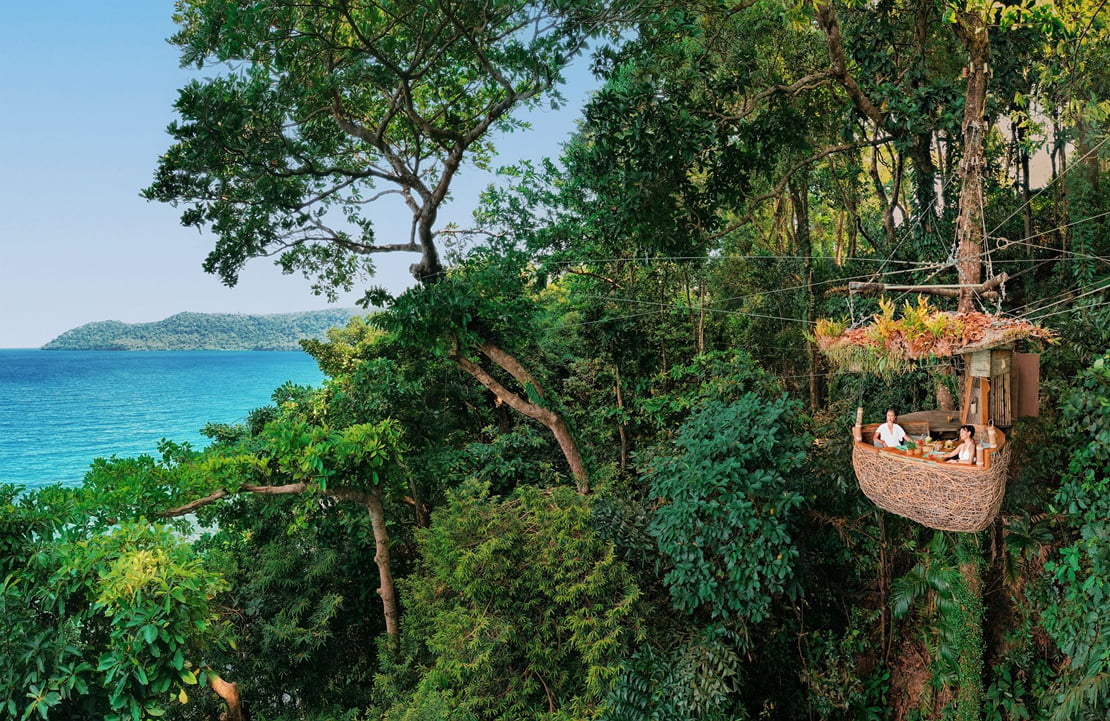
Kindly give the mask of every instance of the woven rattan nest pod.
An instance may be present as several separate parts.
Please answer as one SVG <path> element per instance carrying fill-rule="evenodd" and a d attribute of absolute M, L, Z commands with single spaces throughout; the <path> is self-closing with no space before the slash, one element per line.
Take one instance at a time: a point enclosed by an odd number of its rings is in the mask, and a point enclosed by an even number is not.
<path fill-rule="evenodd" d="M 873 447 L 867 434 L 879 424 L 856 429 L 852 460 L 861 491 L 878 507 L 938 530 L 969 532 L 977 532 L 989 526 L 998 513 L 1004 494 L 1010 455 L 1010 447 L 1001 431 L 994 431 L 994 447 L 985 449 L 983 465 L 959 465 L 933 461 L 887 449 Z M 984 437 L 983 428 L 977 426 L 976 438 Z"/>

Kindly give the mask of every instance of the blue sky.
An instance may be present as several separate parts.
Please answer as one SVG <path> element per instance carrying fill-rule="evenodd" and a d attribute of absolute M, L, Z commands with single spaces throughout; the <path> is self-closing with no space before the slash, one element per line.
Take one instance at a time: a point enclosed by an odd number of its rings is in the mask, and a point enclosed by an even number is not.
<path fill-rule="evenodd" d="M 172 103 L 189 73 L 179 68 L 177 51 L 164 40 L 173 33 L 173 0 L 116 0 L 110 3 L 60 0 L 49 3 L 8 3 L 0 17 L 0 207 L 0 348 L 37 347 L 69 328 L 94 321 L 148 322 L 181 312 L 277 313 L 328 307 L 300 276 L 286 276 L 263 258 L 249 264 L 236 288 L 228 289 L 199 267 L 215 238 L 180 227 L 175 208 L 143 200 L 138 194 L 151 180 L 157 158 L 170 144 L 164 128 L 173 120 Z M 557 153 L 573 128 L 590 82 L 581 67 L 573 89 L 565 91 L 569 102 L 561 111 L 543 110 L 528 117 L 534 130 L 503 140 L 497 165 Z M 440 216 L 464 223 L 489 177 L 472 170 L 460 176 L 453 190 L 454 199 Z M 410 282 L 407 270 L 414 254 L 377 256 L 378 276 L 373 282 L 398 291 Z M 407 231 L 388 220 L 378 225 L 378 238 Z M 347 308 L 362 292 L 356 292 L 338 303 Z"/>

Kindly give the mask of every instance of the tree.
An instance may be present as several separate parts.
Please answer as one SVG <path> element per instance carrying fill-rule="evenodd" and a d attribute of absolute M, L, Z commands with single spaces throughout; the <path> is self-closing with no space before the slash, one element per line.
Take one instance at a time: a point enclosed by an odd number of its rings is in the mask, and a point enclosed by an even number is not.
<path fill-rule="evenodd" d="M 79 511 L 84 491 L 68 492 L 49 487 L 13 502 L 10 485 L 2 490 L 6 501 L 0 512 L 1 537 L 12 553 L 6 557 L 6 575 L 0 586 L 0 715 L 10 718 L 104 718 L 114 721 L 156 717 L 189 700 L 197 684 L 221 685 L 220 670 L 210 665 L 210 659 L 235 641 L 211 599 L 226 588 L 225 582 L 172 528 L 127 520 L 106 529 Z"/>
<path fill-rule="evenodd" d="M 337 650 L 330 641 L 336 627 L 363 629 L 362 652 L 382 627 L 394 642 L 400 634 L 400 609 L 394 583 L 385 501 L 403 477 L 396 469 L 402 449 L 395 422 L 390 419 L 332 428 L 313 405 L 319 398 L 305 389 L 285 388 L 274 394 L 288 399 L 280 408 L 264 414 L 258 428 L 211 427 L 219 442 L 200 452 L 166 441 L 161 458 L 98 459 L 84 481 L 84 511 L 99 523 L 109 525 L 125 518 L 143 528 L 148 518 L 167 523 L 188 516 L 197 517 L 197 524 L 181 521 L 178 529 L 189 532 L 216 524 L 216 540 L 198 544 L 212 563 L 226 561 L 225 572 L 239 583 L 227 600 L 247 598 L 239 610 L 253 621 L 239 628 L 252 628 L 251 648 L 263 647 L 276 636 L 282 636 L 282 648 L 295 650 L 294 656 Z M 377 567 L 381 625 L 341 619 L 343 598 L 325 582 L 296 594 L 293 601 L 279 591 L 287 576 L 275 583 L 273 566 L 300 569 L 307 580 L 327 570 L 329 557 L 334 563 L 344 544 L 357 550 L 367 543 L 373 550 L 373 562 Z M 304 543 L 331 537 L 340 539 L 308 560 L 297 556 L 297 548 L 274 542 L 262 550 L 256 559 L 264 564 L 243 574 L 241 551 L 252 549 L 251 536 L 265 538 L 281 527 Z M 280 510 L 251 514 L 251 506 L 221 514 L 221 504 L 247 497 L 258 503 L 275 502 Z M 264 659 L 227 658 L 225 654 L 221 674 L 259 668 Z M 303 695 L 295 682 L 279 687 L 267 702 L 282 706 L 284 697 L 296 692 L 298 703 L 320 698 Z M 230 715 L 239 699 L 236 687 L 213 677 L 210 685 L 228 701 Z M 238 517 L 239 512 L 269 520 L 268 528 L 256 529 Z M 343 521 L 348 505 L 362 507 L 355 520 Z M 257 604 L 289 602 L 289 608 L 259 608 Z M 351 612 L 371 604 L 349 603 Z M 260 687 L 273 690 L 272 678 Z M 362 568 L 354 577 L 364 581 Z"/>
<path fill-rule="evenodd" d="M 391 572 L 388 537 L 382 499 L 385 470 L 396 462 L 400 450 L 394 422 L 387 420 L 374 424 L 360 424 L 337 429 L 291 414 L 268 423 L 255 444 L 226 448 L 216 447 L 199 457 L 171 467 L 175 473 L 193 481 L 171 491 L 180 498 L 185 488 L 192 497 L 185 503 L 154 510 L 161 518 L 174 518 L 190 514 L 209 504 L 238 493 L 266 496 L 311 494 L 364 504 L 371 519 L 376 546 L 375 561 L 379 571 L 380 586 L 378 592 L 382 600 L 387 634 L 398 636 L 399 610 Z"/>
<path fill-rule="evenodd" d="M 589 500 L 565 487 L 545 490 L 524 486 L 506 497 L 490 497 L 487 486 L 470 481 L 449 495 L 448 503 L 436 512 L 431 527 L 420 534 L 421 563 L 405 583 L 409 623 L 404 644 L 413 660 L 380 680 L 382 698 L 394 703 L 385 718 L 573 719 L 591 717 L 606 695 L 618 671 L 620 660 L 634 642 L 641 622 L 638 589 L 612 547 L 591 528 Z"/>
<path fill-rule="evenodd" d="M 800 591 L 794 572 L 799 553 L 795 530 L 803 497 L 799 471 L 805 459 L 807 443 L 797 402 L 784 397 L 774 381 L 742 354 L 708 354 L 667 374 L 680 382 L 642 402 L 641 409 L 652 413 L 663 430 L 650 452 L 644 452 L 637 465 L 643 474 L 627 492 L 612 494 L 597 502 L 597 524 L 605 537 L 611 538 L 638 575 L 654 623 L 651 637 L 626 659 L 603 718 L 627 720 L 665 718 L 720 719 L 745 717 L 746 711 L 774 698 L 785 703 L 790 694 L 781 676 L 771 689 L 750 684 L 760 657 L 774 652 L 774 628 L 790 613 L 788 600 Z"/>
<path fill-rule="evenodd" d="M 389 310 L 375 317 L 374 322 L 390 331 L 402 346 L 414 352 L 429 352 L 445 356 L 495 395 L 498 401 L 545 426 L 558 443 L 579 491 L 586 494 L 589 490 L 589 475 L 575 439 L 555 400 L 546 396 L 540 381 L 506 346 L 513 341 L 534 346 L 536 338 L 532 324 L 535 317 L 534 276 L 526 266 L 527 258 L 521 251 L 510 248 L 483 247 L 476 249 L 438 283 L 411 289 L 396 299 Z M 483 357 L 512 380 L 501 381 L 482 364 Z M 519 390 L 512 390 L 506 383 L 513 383 Z"/>
<path fill-rule="evenodd" d="M 681 426 L 674 455 L 661 453 L 651 460 L 645 479 L 652 484 L 650 495 L 664 499 L 649 529 L 669 567 L 664 581 L 670 590 L 674 607 L 692 616 L 730 620 L 738 625 L 757 624 L 768 616 L 773 598 L 785 589 L 796 551 L 792 546 L 789 527 L 791 516 L 803 498 L 788 480 L 805 459 L 804 438 L 795 434 L 791 417 L 798 409 L 784 397 L 769 401 L 750 391 L 731 403 L 709 401 Z"/>
<path fill-rule="evenodd" d="M 214 64 L 224 72 L 211 79 L 193 81 L 183 88 L 175 107 L 182 118 L 168 128 L 176 143 L 160 159 L 154 182 L 143 194 L 149 199 L 184 204 L 183 225 L 212 228 L 218 240 L 204 267 L 232 286 L 249 258 L 273 255 L 286 273 L 298 270 L 314 280 L 315 292 L 331 294 L 372 270 L 369 254 L 393 251 L 419 252 L 422 258 L 411 269 L 418 280 L 438 279 L 444 269 L 435 240 L 437 216 L 459 169 L 468 160 L 484 167 L 492 153 L 491 133 L 521 127 L 510 113 L 554 94 L 563 69 L 602 22 L 604 3 L 522 2 L 496 3 L 419 0 L 360 3 L 338 0 L 307 4 L 285 0 L 184 0 L 174 18 L 181 28 L 171 41 L 181 49 L 182 64 L 203 68 Z M 412 215 L 412 231 L 407 239 L 377 239 L 366 207 L 389 193 L 399 195 Z"/>

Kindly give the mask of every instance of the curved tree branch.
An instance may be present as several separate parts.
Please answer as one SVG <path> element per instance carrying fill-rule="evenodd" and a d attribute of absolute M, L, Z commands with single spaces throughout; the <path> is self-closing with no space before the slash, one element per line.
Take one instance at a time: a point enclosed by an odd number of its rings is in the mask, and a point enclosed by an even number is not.
<path fill-rule="evenodd" d="M 560 415 L 551 410 L 531 402 L 508 389 L 483 368 L 467 358 L 456 348 L 449 356 L 462 369 L 493 393 L 501 401 L 522 414 L 539 422 L 551 431 L 560 447 L 574 477 L 579 494 L 589 493 L 589 481 L 587 472 L 576 443 L 567 425 Z M 487 342 L 479 346 L 483 353 L 505 370 L 523 385 L 531 384 L 539 395 L 540 390 L 532 376 L 509 354 Z"/>
<path fill-rule="evenodd" d="M 214 502 L 232 495 L 243 493 L 269 496 L 302 494 L 308 490 L 309 484 L 304 482 L 299 482 L 274 486 L 251 484 L 244 484 L 240 486 L 236 490 L 220 489 L 206 496 L 180 506 L 158 512 L 157 516 L 163 518 L 171 518 L 187 515 Z M 370 494 L 364 490 L 342 487 L 328 487 L 323 493 L 338 500 L 359 502 L 365 504 L 370 500 Z"/>
<path fill-rule="evenodd" d="M 814 7 L 816 11 L 818 24 L 826 35 L 829 57 L 832 67 L 831 72 L 844 88 L 859 111 L 878 126 L 887 130 L 887 118 L 885 113 L 868 98 L 849 71 L 837 14 L 832 0 L 814 0 Z"/>
<path fill-rule="evenodd" d="M 383 602 L 383 612 L 387 634 L 396 642 L 399 637 L 399 609 L 392 575 L 388 535 L 380 488 L 376 487 L 369 491 L 347 487 L 329 487 L 321 491 L 324 495 L 339 501 L 351 501 L 363 505 L 369 513 L 375 541 L 375 554 L 374 559 L 379 571 L 380 586 L 377 591 Z M 205 506 L 232 495 L 245 493 L 268 496 L 293 495 L 305 493 L 311 484 L 299 482 L 273 486 L 252 484 L 244 484 L 233 490 L 224 488 L 185 504 L 155 514 L 161 518 L 172 518 L 190 514 Z M 227 684 L 227 688 L 234 692 L 234 684 Z M 216 690 L 226 701 L 228 697 Z M 232 706 L 231 701 L 227 701 L 230 710 Z"/>

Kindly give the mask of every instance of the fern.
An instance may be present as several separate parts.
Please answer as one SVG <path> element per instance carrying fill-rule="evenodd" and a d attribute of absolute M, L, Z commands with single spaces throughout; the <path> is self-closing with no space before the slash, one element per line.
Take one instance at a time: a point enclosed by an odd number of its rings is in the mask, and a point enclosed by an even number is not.
<path fill-rule="evenodd" d="M 892 581 L 890 598 L 894 617 L 898 619 L 903 618 L 910 612 L 917 602 L 925 597 L 929 590 L 923 566 L 917 565 L 904 575 Z"/>
<path fill-rule="evenodd" d="M 1105 713 L 1107 701 L 1110 697 L 1110 673 L 1104 672 L 1083 679 L 1059 696 L 1059 702 L 1051 717 L 1052 721 L 1068 721 L 1093 717 L 1105 718 Z"/>

